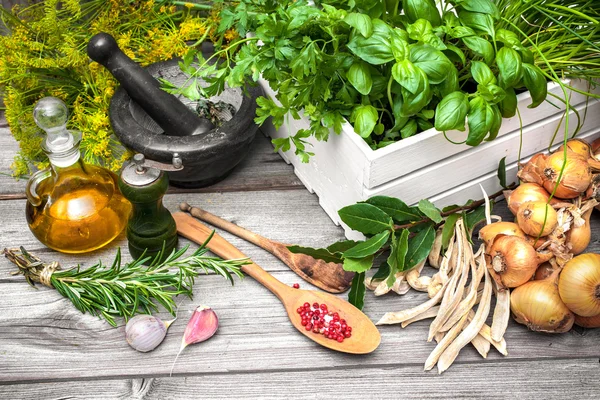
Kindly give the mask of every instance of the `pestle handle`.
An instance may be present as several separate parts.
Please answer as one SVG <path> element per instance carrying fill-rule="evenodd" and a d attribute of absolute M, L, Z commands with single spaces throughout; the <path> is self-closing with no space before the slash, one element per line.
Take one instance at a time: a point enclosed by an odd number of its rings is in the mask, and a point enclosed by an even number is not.
<path fill-rule="evenodd" d="M 98 33 L 90 39 L 86 50 L 91 59 L 106 67 L 119 82 L 133 100 L 139 104 L 142 108 L 168 135 L 179 136 L 197 135 L 207 131 L 201 120 L 196 114 L 174 96 L 162 90 L 157 80 L 120 50 L 116 41 L 111 35 L 104 33 Z"/>

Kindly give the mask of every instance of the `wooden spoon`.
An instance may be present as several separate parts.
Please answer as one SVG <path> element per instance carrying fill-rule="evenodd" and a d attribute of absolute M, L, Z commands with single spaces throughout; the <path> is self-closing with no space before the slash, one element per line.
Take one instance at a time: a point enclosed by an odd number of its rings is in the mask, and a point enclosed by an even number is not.
<path fill-rule="evenodd" d="M 268 239 L 250 231 L 199 208 L 190 206 L 188 203 L 182 202 L 179 207 L 183 211 L 188 212 L 193 216 L 201 220 L 224 230 L 258 246 L 268 251 L 282 261 L 304 280 L 322 289 L 331 293 L 340 293 L 346 291 L 350 286 L 354 273 L 343 270 L 342 264 L 334 263 L 328 263 L 322 260 L 314 258 L 308 255 L 292 253 L 287 247 L 288 245 Z"/>
<path fill-rule="evenodd" d="M 356 354 L 365 354 L 374 351 L 378 346 L 381 340 L 379 332 L 376 327 L 366 315 L 349 303 L 330 294 L 293 288 L 282 283 L 256 264 L 252 263 L 242 266 L 242 271 L 252 277 L 276 295 L 283 304 L 294 327 L 310 339 L 325 347 L 342 352 Z M 306 302 L 312 304 L 316 302 L 320 304 L 325 303 L 330 311 L 338 312 L 341 318 L 346 320 L 348 325 L 353 328 L 351 337 L 346 339 L 341 343 L 305 329 L 301 324 L 301 319 L 296 310 Z M 173 214 L 177 227 L 178 233 L 188 239 L 200 244 L 208 238 L 212 230 L 187 214 L 177 212 Z M 247 257 L 240 251 L 222 237 L 215 233 L 206 248 L 224 259 L 238 259 Z"/>

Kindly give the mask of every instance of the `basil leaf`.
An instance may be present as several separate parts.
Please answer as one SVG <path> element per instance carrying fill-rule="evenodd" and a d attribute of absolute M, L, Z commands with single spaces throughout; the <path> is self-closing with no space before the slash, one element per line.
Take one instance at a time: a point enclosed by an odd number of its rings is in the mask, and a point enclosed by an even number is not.
<path fill-rule="evenodd" d="M 391 249 L 387 262 L 390 267 L 389 274 L 386 281 L 388 287 L 392 286 L 396 279 L 396 273 L 404 270 L 409 243 L 408 242 L 409 231 L 406 229 L 402 229 L 400 236 L 396 240 L 394 235 L 392 236 Z"/>
<path fill-rule="evenodd" d="M 495 40 L 503 43 L 507 47 L 512 48 L 516 50 L 524 47 L 523 46 L 516 33 L 505 29 L 499 29 L 496 33 Z"/>
<path fill-rule="evenodd" d="M 351 120 L 354 124 L 354 129 L 361 137 L 365 138 L 369 137 L 374 128 L 377 123 L 378 117 L 378 112 L 373 106 L 369 105 L 359 105 L 354 108 L 351 118 Z"/>
<path fill-rule="evenodd" d="M 434 26 L 439 26 L 441 23 L 441 17 L 434 0 L 402 0 L 402 8 L 411 23 L 413 23 L 421 18 L 430 22 Z"/>
<path fill-rule="evenodd" d="M 373 65 L 380 65 L 392 61 L 394 57 L 392 52 L 390 38 L 393 31 L 386 23 L 378 19 L 372 19 L 373 28 L 373 32 L 371 36 L 367 38 L 361 35 L 355 35 L 350 41 L 347 46 L 356 56 Z"/>
<path fill-rule="evenodd" d="M 403 103 L 401 109 L 401 115 L 405 117 L 409 117 L 416 114 L 430 103 L 432 95 L 427 77 L 421 69 L 417 68 L 417 70 L 421 75 L 420 84 L 416 94 L 411 93 L 403 87 L 401 89 L 403 99 Z"/>
<path fill-rule="evenodd" d="M 497 82 L 495 77 L 489 66 L 484 63 L 480 61 L 473 61 L 471 64 L 471 73 L 476 82 L 482 85 L 487 85 L 492 83 L 494 84 Z"/>
<path fill-rule="evenodd" d="M 427 76 L 431 84 L 438 84 L 447 78 L 450 69 L 455 67 L 453 65 L 444 53 L 428 45 L 412 45 L 410 51 L 410 59 L 414 66 L 420 68 Z"/>
<path fill-rule="evenodd" d="M 433 33 L 433 29 L 431 23 L 426 20 L 421 18 L 416 21 L 412 24 L 408 25 L 406 29 L 410 38 L 416 41 L 423 41 L 424 36 L 428 34 Z"/>
<path fill-rule="evenodd" d="M 465 120 L 469 110 L 469 104 L 466 94 L 460 91 L 457 91 L 445 96 L 437 106 L 435 116 L 435 128 L 439 131 L 446 131 L 456 129 L 461 131 L 465 131 Z"/>
<path fill-rule="evenodd" d="M 408 249 L 406 253 L 405 262 L 401 271 L 409 270 L 417 265 L 427 257 L 433 245 L 435 238 L 435 230 L 434 226 L 431 222 L 421 229 L 408 243 Z"/>
<path fill-rule="evenodd" d="M 498 52 L 496 56 L 496 64 L 498 65 L 500 78 L 505 87 L 515 87 L 521 79 L 523 73 L 521 57 L 515 50 L 506 47 L 502 47 Z"/>
<path fill-rule="evenodd" d="M 484 140 L 489 141 L 494 140 L 497 136 L 501 127 L 502 121 L 502 116 L 498 106 L 494 104 L 489 106 L 492 111 L 492 122 L 490 128 L 490 132 L 489 136 Z"/>
<path fill-rule="evenodd" d="M 454 229 L 456 222 L 461 216 L 460 214 L 452 214 L 447 217 L 445 222 L 442 228 L 442 249 L 445 250 L 447 249 L 454 232 Z"/>
<path fill-rule="evenodd" d="M 478 36 L 471 36 L 469 37 L 463 37 L 462 39 L 463 43 L 477 55 L 483 57 L 486 64 L 491 65 L 494 59 L 494 50 L 492 44 L 488 41 Z"/>
<path fill-rule="evenodd" d="M 405 59 L 393 65 L 392 70 L 392 75 L 395 81 L 399 83 L 400 85 L 413 94 L 418 92 L 419 88 L 423 85 L 421 81 L 423 78 L 419 71 L 410 60 Z"/>
<path fill-rule="evenodd" d="M 363 62 L 355 62 L 348 71 L 346 75 L 349 81 L 354 87 L 357 91 L 363 95 L 368 95 L 372 89 L 373 83 L 370 70 L 368 65 Z"/>
<path fill-rule="evenodd" d="M 459 13 L 459 18 L 463 24 L 474 29 L 488 34 L 493 39 L 495 35 L 494 21 L 491 15 L 477 12 L 463 11 L 462 9 Z"/>
<path fill-rule="evenodd" d="M 305 247 L 293 245 L 294 246 L 287 246 L 288 250 L 296 254 L 300 253 L 308 255 L 316 259 L 319 259 L 327 262 L 342 263 L 342 258 L 334 254 L 327 249 L 319 248 L 315 248 Z"/>
<path fill-rule="evenodd" d="M 392 53 L 397 63 L 403 60 L 408 56 L 409 52 L 408 42 L 399 35 L 395 33 L 395 30 L 391 37 L 391 45 Z"/>
<path fill-rule="evenodd" d="M 497 104 L 502 117 L 506 118 L 510 118 L 515 116 L 518 104 L 517 96 L 513 88 L 505 88 L 505 95 L 503 99 Z"/>
<path fill-rule="evenodd" d="M 394 221 L 399 223 L 404 222 L 410 222 L 420 220 L 422 217 L 417 208 L 407 206 L 404 202 L 397 198 L 384 196 L 376 196 L 368 199 L 366 202 L 378 208 L 383 211 L 388 215 L 393 218 Z"/>
<path fill-rule="evenodd" d="M 523 81 L 526 87 L 529 91 L 533 102 L 527 108 L 534 108 L 538 106 L 546 99 L 547 93 L 547 82 L 540 68 L 534 65 L 523 63 Z"/>
<path fill-rule="evenodd" d="M 423 199 L 419 201 L 418 206 L 419 210 L 434 222 L 437 223 L 441 222 L 443 219 L 440 210 L 432 203 L 428 199 Z"/>
<path fill-rule="evenodd" d="M 441 96 L 444 97 L 451 93 L 459 90 L 458 75 L 456 68 L 452 68 L 449 72 L 448 76 L 441 84 L 437 85 L 439 91 Z"/>
<path fill-rule="evenodd" d="M 360 34 L 366 38 L 368 38 L 372 35 L 373 31 L 373 25 L 371 19 L 368 15 L 360 13 L 356 13 L 352 12 L 347 14 L 343 21 L 349 25 L 357 30 Z"/>
<path fill-rule="evenodd" d="M 417 123 L 414 119 L 410 119 L 404 126 L 400 131 L 402 139 L 405 139 L 414 135 L 417 133 L 417 127 L 418 129 Z"/>
<path fill-rule="evenodd" d="M 358 259 L 350 258 L 344 258 L 343 264 L 343 268 L 345 271 L 361 273 L 369 270 L 372 266 L 374 257 L 372 255 L 362 258 L 356 258 Z"/>
<path fill-rule="evenodd" d="M 393 228 L 393 222 L 391 217 L 375 206 L 367 203 L 358 203 L 353 205 L 347 206 L 339 210 L 338 213 L 342 221 L 352 229 L 360 232 L 364 234 L 376 234 L 384 231 Z"/>
<path fill-rule="evenodd" d="M 364 300 L 366 291 L 366 287 L 364 282 L 365 278 L 365 272 L 355 274 L 352 281 L 350 290 L 348 294 L 348 301 L 353 305 L 361 311 L 364 305 Z"/>
<path fill-rule="evenodd" d="M 459 25 L 457 26 L 452 27 L 452 28 L 449 32 L 450 36 L 455 39 L 460 38 L 468 37 L 471 36 L 475 36 L 477 35 L 475 31 L 471 28 L 465 26 Z"/>
<path fill-rule="evenodd" d="M 469 131 L 466 144 L 472 146 L 476 146 L 481 143 L 489 131 L 492 125 L 493 112 L 485 100 L 479 96 L 477 96 L 470 101 L 470 110 L 467 117 L 468 121 Z"/>
<path fill-rule="evenodd" d="M 493 18 L 498 19 L 500 15 L 499 11 L 495 3 L 490 0 L 461 0 L 459 5 L 466 10 L 479 13 L 490 14 Z"/>
<path fill-rule="evenodd" d="M 359 243 L 355 246 L 349 249 L 343 253 L 344 258 L 361 258 L 369 256 L 374 254 L 381 249 L 388 239 L 390 235 L 390 230 L 385 231 L 380 233 L 363 242 Z"/>
<path fill-rule="evenodd" d="M 459 61 L 463 64 L 467 63 L 466 62 L 466 58 L 464 52 L 459 48 L 449 43 L 447 44 L 446 45 L 447 49 L 448 50 L 443 53 L 450 59 L 451 54 L 452 55 L 457 55 L 453 58 L 457 58 L 455 57 L 458 56 L 458 61 Z"/>

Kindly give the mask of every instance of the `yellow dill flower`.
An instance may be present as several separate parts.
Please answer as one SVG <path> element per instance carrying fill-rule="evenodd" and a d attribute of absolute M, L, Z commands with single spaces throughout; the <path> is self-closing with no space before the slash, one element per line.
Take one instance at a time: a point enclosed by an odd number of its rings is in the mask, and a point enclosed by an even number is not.
<path fill-rule="evenodd" d="M 237 31 L 233 29 L 230 29 L 225 32 L 224 37 L 227 41 L 231 41 L 239 37 L 239 35 Z"/>

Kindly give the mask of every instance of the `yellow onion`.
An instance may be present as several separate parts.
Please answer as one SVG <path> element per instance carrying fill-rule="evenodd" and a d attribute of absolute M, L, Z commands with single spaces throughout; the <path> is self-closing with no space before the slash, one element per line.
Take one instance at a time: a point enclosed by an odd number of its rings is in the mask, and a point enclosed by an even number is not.
<path fill-rule="evenodd" d="M 558 217 L 556 211 L 549 205 L 544 202 L 524 202 L 519 208 L 517 214 L 517 221 L 519 226 L 526 234 L 537 237 L 549 235 L 558 226 Z"/>
<path fill-rule="evenodd" d="M 523 183 L 510 193 L 507 197 L 507 203 L 510 210 L 515 216 L 521 204 L 530 201 L 537 201 L 547 203 L 550 197 L 547 191 L 539 185 L 535 183 Z"/>
<path fill-rule="evenodd" d="M 512 222 L 499 221 L 487 225 L 481 228 L 479 232 L 479 238 L 485 242 L 487 249 L 491 246 L 494 240 L 497 235 L 501 234 L 509 236 L 517 236 L 525 239 L 525 234 L 521 229 L 516 223 Z"/>
<path fill-rule="evenodd" d="M 534 276 L 534 280 L 542 280 L 547 278 L 553 274 L 555 272 L 554 271 L 559 267 L 548 262 L 544 263 L 540 264 L 536 271 Z"/>
<path fill-rule="evenodd" d="M 576 256 L 566 263 L 560 275 L 559 284 L 559 290 L 561 298 L 568 308 L 576 314 L 585 317 L 591 317 L 600 314 L 600 255 L 591 253 L 587 253 Z"/>
<path fill-rule="evenodd" d="M 591 148 L 590 144 L 585 141 L 581 139 L 571 139 L 567 141 L 567 148 L 571 151 L 581 156 L 587 160 L 591 155 Z M 564 145 L 561 145 L 555 152 L 562 152 L 564 148 Z"/>
<path fill-rule="evenodd" d="M 548 260 L 552 255 L 543 255 L 539 253 L 523 238 L 516 236 L 497 235 L 494 240 L 492 246 L 487 252 L 487 264 L 491 274 L 499 285 L 503 288 L 513 288 L 522 285 L 533 277 L 539 264 Z"/>
<path fill-rule="evenodd" d="M 564 158 L 564 153 L 560 152 L 556 152 L 549 156 L 545 161 L 545 167 L 543 171 L 544 178 L 543 187 L 551 194 L 556 187 L 555 197 L 566 199 L 574 198 L 585 192 L 591 183 L 592 175 L 587 161 L 575 153 L 567 150 L 566 164 Z M 558 179 L 564 164 L 564 171 L 559 183 Z"/>
<path fill-rule="evenodd" d="M 523 182 L 530 183 L 535 183 L 539 185 L 543 185 L 544 179 L 544 174 L 545 164 L 547 156 L 541 153 L 538 153 L 531 158 L 519 171 L 517 174 L 518 178 Z"/>
<path fill-rule="evenodd" d="M 584 317 L 577 315 L 575 315 L 575 324 L 586 328 L 600 328 L 600 314 L 597 315 L 592 317 Z"/>
<path fill-rule="evenodd" d="M 536 280 L 528 282 L 512 291 L 510 296 L 511 308 L 514 318 L 517 322 L 526 325 L 530 330 L 551 333 L 562 333 L 570 330 L 575 320 L 575 316 L 562 301 L 557 286 L 557 278 L 560 271 L 558 270 L 544 280 Z"/>
<path fill-rule="evenodd" d="M 581 253 L 586 249 L 590 242 L 591 238 L 591 231 L 590 220 L 591 214 L 593 209 L 591 208 L 582 215 L 585 222 L 582 226 L 577 227 L 573 225 L 570 230 L 566 234 L 566 244 L 572 254 L 577 255 Z"/>

